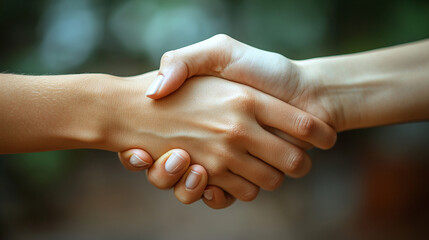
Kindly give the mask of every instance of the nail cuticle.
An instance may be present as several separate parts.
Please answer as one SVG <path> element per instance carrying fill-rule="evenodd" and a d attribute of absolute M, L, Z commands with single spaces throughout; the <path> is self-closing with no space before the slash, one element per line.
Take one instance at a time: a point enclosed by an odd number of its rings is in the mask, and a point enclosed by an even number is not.
<path fill-rule="evenodd" d="M 168 173 L 172 174 L 176 173 L 182 169 L 185 162 L 185 160 L 178 154 L 174 152 L 170 155 L 170 156 L 165 163 L 165 169 Z"/>
<path fill-rule="evenodd" d="M 213 191 L 211 190 L 205 190 L 203 194 L 203 197 L 206 199 L 210 201 L 213 200 Z"/>
<path fill-rule="evenodd" d="M 134 154 L 133 154 L 130 159 L 130 164 L 135 167 L 145 167 L 149 165 L 149 163 L 143 161 L 138 155 Z"/>
<path fill-rule="evenodd" d="M 201 180 L 202 175 L 200 173 L 193 170 L 191 170 L 187 177 L 185 182 L 185 186 L 187 190 L 192 190 L 196 188 Z"/>

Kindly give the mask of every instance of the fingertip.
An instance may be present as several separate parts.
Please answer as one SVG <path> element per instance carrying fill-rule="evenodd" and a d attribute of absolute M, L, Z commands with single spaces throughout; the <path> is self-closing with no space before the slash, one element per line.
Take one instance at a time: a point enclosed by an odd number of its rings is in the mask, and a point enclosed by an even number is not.
<path fill-rule="evenodd" d="M 183 63 L 180 62 L 176 63 L 162 64 L 159 71 L 158 76 L 163 76 L 161 82 L 156 90 L 148 91 L 147 96 L 153 99 L 159 99 L 169 95 L 179 89 L 188 77 L 188 71 L 186 65 Z"/>
<path fill-rule="evenodd" d="M 333 129 L 331 129 L 331 136 L 333 137 L 329 138 L 329 141 L 327 141 L 328 143 L 325 149 L 326 150 L 331 148 L 335 146 L 338 136 L 336 131 Z"/>
<path fill-rule="evenodd" d="M 320 149 L 324 150 L 328 150 L 334 147 L 336 143 L 337 136 L 338 135 L 334 134 L 329 137 L 325 137 L 325 139 L 321 140 L 319 144 L 318 145 L 314 144 L 314 146 Z"/>
<path fill-rule="evenodd" d="M 313 145 L 321 149 L 327 150 L 333 147 L 335 144 L 337 140 L 337 131 L 329 125 L 321 120 L 315 117 L 313 118 L 315 118 L 317 123 L 318 123 L 316 129 L 315 127 L 314 137 L 312 140 L 314 141 Z"/>
<path fill-rule="evenodd" d="M 145 95 L 150 98 L 155 99 L 159 98 L 159 94 L 160 90 L 165 84 L 165 77 L 162 73 L 158 73 L 158 74 L 153 81 L 147 90 Z"/>
<path fill-rule="evenodd" d="M 190 163 L 190 155 L 186 151 L 179 149 L 172 149 L 164 154 L 156 160 L 152 167 L 148 169 L 147 176 L 148 179 L 151 184 L 160 189 L 168 189 L 174 186 L 182 177 L 186 172 Z"/>
<path fill-rule="evenodd" d="M 170 151 L 173 152 L 177 154 L 183 159 L 189 163 L 191 159 L 190 155 L 189 154 L 189 153 L 182 149 L 174 149 Z M 205 171 L 204 167 L 203 170 Z M 199 165 L 194 165 L 197 166 Z"/>
<path fill-rule="evenodd" d="M 208 180 L 207 173 L 203 166 L 197 165 L 193 165 L 189 167 L 189 168 L 186 174 L 185 173 L 179 183 L 175 185 L 174 189 L 174 193 L 177 199 L 181 202 L 185 204 L 190 204 L 201 199 L 202 196 L 207 184 Z"/>
<path fill-rule="evenodd" d="M 312 162 L 311 158 L 307 155 L 305 155 L 304 160 L 303 158 L 302 162 L 297 170 L 292 172 L 294 173 L 288 174 L 288 175 L 293 178 L 299 178 L 303 177 L 309 173 L 312 167 Z"/>
<path fill-rule="evenodd" d="M 201 177 L 201 179 L 199 183 L 198 182 L 198 187 L 194 188 L 195 189 L 201 189 L 201 190 L 205 188 L 207 184 L 208 180 L 208 174 L 204 167 L 200 166 L 202 165 L 195 164 L 189 167 L 189 169 L 193 172 L 200 175 Z M 200 191 L 198 192 L 201 192 L 199 195 L 201 196 L 202 195 L 202 192 Z M 188 192 L 190 189 L 187 188 Z"/>
<path fill-rule="evenodd" d="M 203 195 L 203 202 L 208 206 L 213 209 L 222 209 L 228 207 L 234 203 L 236 199 L 231 195 L 220 188 L 216 186 L 215 186 L 210 185 L 205 188 Z"/>
<path fill-rule="evenodd" d="M 141 149 L 131 149 L 121 152 L 119 152 L 118 155 L 121 162 L 125 168 L 131 171 L 141 171 L 147 169 L 152 166 L 153 162 L 153 160 L 149 153 Z"/>
<path fill-rule="evenodd" d="M 190 165 L 190 169 L 194 171 L 199 173 L 199 174 L 207 176 L 207 172 L 206 172 L 205 168 L 200 165 L 196 164 L 195 164 L 191 166 Z"/>

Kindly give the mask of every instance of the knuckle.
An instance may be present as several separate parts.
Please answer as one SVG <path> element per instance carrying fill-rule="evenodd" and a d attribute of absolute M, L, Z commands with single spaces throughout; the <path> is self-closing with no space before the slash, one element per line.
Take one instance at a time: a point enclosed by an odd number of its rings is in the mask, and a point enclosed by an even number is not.
<path fill-rule="evenodd" d="M 236 91 L 235 89 L 235 94 L 234 98 L 230 99 L 232 100 L 233 107 L 234 105 L 239 111 L 243 111 L 247 113 L 253 113 L 255 108 L 255 103 L 256 105 L 255 99 L 252 93 L 248 88 L 240 86 Z"/>
<path fill-rule="evenodd" d="M 286 162 L 286 168 L 287 172 L 294 174 L 298 173 L 302 167 L 305 160 L 306 154 L 301 150 L 294 150 L 290 152 Z"/>
<path fill-rule="evenodd" d="M 169 52 L 165 52 L 162 56 L 161 59 L 161 63 L 164 64 L 168 64 L 174 61 L 172 60 L 174 59 L 176 54 L 175 55 L 175 51 L 167 51 Z"/>
<path fill-rule="evenodd" d="M 248 202 L 254 200 L 257 196 L 259 192 L 259 188 L 255 186 L 251 185 L 253 186 L 249 187 L 243 191 L 240 195 L 239 199 L 243 201 Z"/>
<path fill-rule="evenodd" d="M 295 129 L 297 134 L 301 137 L 305 139 L 310 137 L 311 136 L 315 126 L 315 122 L 314 119 L 307 114 L 301 114 L 297 116 L 295 120 Z"/>
<path fill-rule="evenodd" d="M 246 119 L 254 116 L 255 108 L 255 101 L 251 94 L 249 90 L 242 88 L 236 90 L 238 91 L 234 91 L 235 96 L 226 104 L 230 105 L 235 114 L 228 116 L 228 121 L 226 125 L 224 130 L 225 136 L 227 143 L 235 142 L 239 140 L 243 140 L 247 138 L 249 134 L 250 124 Z"/>
<path fill-rule="evenodd" d="M 284 174 L 280 173 L 276 173 L 271 175 L 270 174 L 270 179 L 268 181 L 267 185 L 265 187 L 266 190 L 274 190 L 281 186 L 282 183 L 285 177 Z"/>
<path fill-rule="evenodd" d="M 227 142 L 228 143 L 235 142 L 243 139 L 247 134 L 247 127 L 242 123 L 233 123 L 228 126 L 225 132 L 225 138 Z"/>
<path fill-rule="evenodd" d="M 219 178 L 223 176 L 227 170 L 227 168 L 223 161 L 212 161 L 209 166 L 206 167 L 206 169 L 210 178 Z"/>
<path fill-rule="evenodd" d="M 222 34 L 216 34 L 215 37 L 214 35 L 212 39 L 216 41 L 216 42 L 227 43 L 225 42 L 229 42 L 234 39 L 231 38 L 231 37 L 226 34 L 220 33 Z"/>

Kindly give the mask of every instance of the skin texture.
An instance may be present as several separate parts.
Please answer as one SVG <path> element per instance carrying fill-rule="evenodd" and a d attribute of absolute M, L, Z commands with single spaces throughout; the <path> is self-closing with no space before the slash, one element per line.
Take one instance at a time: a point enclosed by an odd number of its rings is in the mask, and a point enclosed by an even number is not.
<path fill-rule="evenodd" d="M 417 42 L 355 54 L 305 60 L 298 63 L 302 77 L 308 84 L 315 86 L 305 94 L 305 101 L 290 101 L 291 104 L 316 115 L 322 117 L 316 113 L 317 99 L 325 99 L 329 109 L 329 118 L 326 118 L 326 122 L 330 122 L 339 131 L 408 122 L 429 120 L 429 97 L 427 93 L 429 89 L 429 40 Z"/>
<path fill-rule="evenodd" d="M 314 123 L 314 133 L 331 134 L 332 129 L 319 120 L 303 112 L 292 114 L 294 110 L 288 105 L 276 99 L 245 86 L 212 78 L 196 79 L 168 98 L 158 101 L 148 101 L 141 95 L 138 87 L 131 87 L 126 94 L 131 97 L 126 99 L 127 103 L 120 103 L 116 104 L 122 109 L 112 109 L 108 112 L 120 113 L 122 118 L 127 119 L 119 132 L 139 132 L 139 135 L 127 137 L 128 146 L 140 144 L 144 146 L 149 146 L 153 153 L 163 152 L 169 149 L 164 146 L 186 149 L 192 157 L 192 161 L 205 167 L 209 175 L 209 184 L 221 187 L 238 199 L 246 201 L 252 200 L 257 194 L 257 186 L 267 189 L 273 189 L 277 187 L 283 178 L 283 173 L 296 177 L 306 174 L 310 166 L 310 161 L 304 151 L 273 135 L 264 129 L 261 125 L 274 127 L 286 131 L 300 131 L 298 124 L 296 128 L 287 123 L 300 122 L 292 118 L 311 118 Z M 267 114 L 275 112 L 282 118 L 290 117 L 290 121 L 282 121 Z M 139 77 L 129 79 L 135 83 L 147 83 Z M 112 132 L 110 139 L 119 139 L 123 136 Z M 136 112 L 140 107 L 146 111 Z M 267 162 L 262 163 L 258 158 Z M 161 123 L 168 122 L 168 126 Z"/>
<path fill-rule="evenodd" d="M 429 40 L 422 41 L 379 50 L 347 55 L 312 59 L 300 61 L 293 61 L 279 54 L 260 50 L 239 42 L 225 35 L 220 34 L 202 42 L 177 50 L 165 53 L 162 58 L 159 74 L 164 76 L 163 84 L 157 93 L 149 96 L 155 100 L 166 96 L 180 87 L 187 78 L 197 75 L 211 75 L 248 85 L 277 98 L 313 115 L 326 122 L 338 131 L 403 122 L 426 120 L 429 116 L 427 109 L 429 97 L 426 93 L 429 85 Z"/>
<path fill-rule="evenodd" d="M 257 49 L 237 41 L 226 35 L 220 34 L 199 43 L 180 49 L 165 53 L 162 58 L 159 75 L 163 76 L 159 89 L 148 92 L 148 97 L 155 99 L 160 99 L 175 91 L 190 77 L 198 75 L 212 75 L 251 86 L 314 115 L 329 124 L 338 131 L 404 122 L 429 120 L 429 97 L 427 93 L 429 86 L 429 40 L 422 41 L 379 50 L 341 56 L 319 58 L 300 61 L 294 61 L 278 54 Z M 302 144 L 291 136 L 282 134 L 283 138 L 298 145 Z M 324 148 L 323 141 L 312 144 Z"/>
<path fill-rule="evenodd" d="M 100 74 L 90 74 L 55 76 L 23 76 L 7 74 L 0 74 L 1 90 L 1 116 L 0 123 L 2 135 L 0 153 L 10 153 L 80 148 L 91 148 L 118 151 L 143 146 L 150 150 L 150 155 L 156 158 L 160 157 L 159 166 L 165 165 L 163 154 L 171 149 L 185 149 L 192 157 L 191 165 L 186 171 L 189 161 L 178 173 L 183 175 L 186 180 L 189 173 L 199 173 L 199 182 L 194 190 L 202 192 L 206 183 L 220 187 L 236 198 L 245 201 L 255 199 L 260 187 L 270 190 L 280 186 L 285 174 L 294 177 L 299 177 L 306 174 L 311 166 L 310 159 L 304 151 L 273 134 L 264 128 L 275 128 L 299 136 L 301 140 L 318 139 L 320 135 L 326 135 L 332 145 L 335 140 L 335 131 L 318 119 L 279 100 L 247 86 L 222 80 L 214 77 L 198 77 L 184 85 L 181 90 L 163 100 L 154 101 L 141 94 L 147 90 L 157 73 L 150 73 L 134 77 L 124 78 Z M 183 198 L 183 184 L 177 187 L 175 191 L 186 204 L 195 198 Z M 215 200 L 219 194 L 218 190 L 212 190 Z M 168 182 L 157 187 L 164 188 L 168 186 Z M 231 202 L 228 194 L 224 202 Z M 190 157 L 182 156 L 185 162 Z M 157 176 L 155 171 L 148 176 Z M 171 181 L 178 179 L 174 176 Z"/>

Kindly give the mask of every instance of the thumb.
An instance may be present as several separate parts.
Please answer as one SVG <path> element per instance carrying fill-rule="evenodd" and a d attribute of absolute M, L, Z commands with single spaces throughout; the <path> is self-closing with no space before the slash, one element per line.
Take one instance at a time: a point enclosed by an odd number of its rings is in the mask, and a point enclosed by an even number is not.
<path fill-rule="evenodd" d="M 153 160 L 149 153 L 148 154 L 145 150 L 139 149 L 128 149 L 130 150 L 123 151 L 118 153 L 118 156 L 121 162 L 125 168 L 131 171 L 141 171 L 147 169 L 151 167 L 153 163 Z"/>
<path fill-rule="evenodd" d="M 233 51 L 239 46 L 244 46 L 244 45 L 228 36 L 223 34 L 220 34 L 203 41 L 177 50 L 166 52 L 161 59 L 160 69 L 157 77 L 146 93 L 146 96 L 153 99 L 158 99 L 167 96 L 176 90 L 184 83 L 187 78 L 198 75 L 209 75 L 228 79 L 224 72 L 225 67 L 229 65 L 235 59 L 240 57 L 240 54 L 234 54 Z M 242 53 L 242 51 L 237 52 Z"/>
<path fill-rule="evenodd" d="M 178 62 L 176 63 L 170 63 L 166 66 L 162 64 L 157 76 L 148 89 L 146 93 L 146 96 L 153 99 L 158 99 L 166 96 L 178 89 L 185 81 L 188 77 L 188 71 L 186 65 L 182 62 Z"/>

